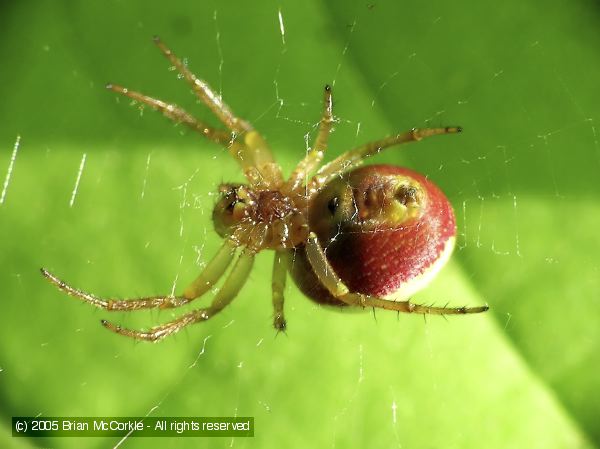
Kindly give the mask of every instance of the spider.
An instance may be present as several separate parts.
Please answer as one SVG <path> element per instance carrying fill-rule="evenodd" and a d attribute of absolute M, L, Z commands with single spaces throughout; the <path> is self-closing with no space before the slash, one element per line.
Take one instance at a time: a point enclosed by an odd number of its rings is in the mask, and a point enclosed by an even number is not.
<path fill-rule="evenodd" d="M 194 93 L 215 115 L 228 130 L 216 129 L 197 119 L 181 108 L 115 84 L 107 84 L 108 89 L 161 112 L 174 122 L 184 124 L 214 142 L 225 147 L 241 167 L 248 184 L 223 183 L 219 187 L 219 196 L 212 215 L 216 232 L 224 239 L 222 246 L 195 280 L 179 296 L 167 295 L 130 299 L 105 299 L 74 288 L 42 268 L 42 274 L 53 284 L 65 293 L 108 311 L 131 311 L 154 308 L 165 309 L 180 307 L 204 295 L 231 269 L 210 305 L 190 311 L 171 321 L 143 331 L 124 328 L 105 320 L 100 321 L 104 327 L 118 334 L 138 340 L 158 341 L 191 324 L 209 320 L 232 302 L 247 280 L 257 253 L 267 249 L 275 252 L 272 276 L 273 325 L 278 332 L 286 329 L 283 294 L 288 270 L 300 289 L 311 299 L 321 304 L 364 308 L 368 307 L 423 314 L 466 314 L 484 312 L 489 307 L 437 307 L 412 303 L 408 298 L 427 284 L 449 258 L 454 246 L 456 230 L 454 213 L 444 194 L 427 178 L 406 168 L 378 165 L 356 168 L 367 158 L 393 146 L 433 136 L 461 132 L 459 127 L 414 129 L 357 147 L 320 166 L 328 145 L 328 137 L 335 122 L 332 110 L 332 89 L 325 85 L 323 97 L 323 110 L 314 143 L 286 180 L 265 141 L 249 123 L 237 117 L 206 82 L 196 77 L 159 38 L 155 36 L 154 43 L 190 85 Z"/>

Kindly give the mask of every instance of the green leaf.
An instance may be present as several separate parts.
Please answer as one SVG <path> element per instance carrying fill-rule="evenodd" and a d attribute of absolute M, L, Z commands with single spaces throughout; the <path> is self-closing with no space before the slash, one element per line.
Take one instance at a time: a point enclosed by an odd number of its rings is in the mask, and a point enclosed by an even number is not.
<path fill-rule="evenodd" d="M 12 416 L 255 416 L 255 438 L 234 443 L 256 447 L 290 447 L 535 448 L 594 447 L 600 444 L 598 388 L 600 241 L 597 236 L 600 161 L 597 12 L 591 4 L 553 1 L 538 5 L 511 1 L 489 7 L 476 2 L 226 2 L 173 2 L 162 5 L 114 2 L 41 2 L 4 5 L 0 19 L 5 38 L 0 44 L 2 82 L 0 86 L 0 183 L 7 179 L 0 209 L 1 310 L 0 326 L 0 446 L 102 447 L 118 445 L 119 439 L 12 439 L 8 425 Z M 441 186 L 455 206 L 459 223 L 459 245 L 451 263 L 415 301 L 475 305 L 490 303 L 488 314 L 442 319 L 386 313 L 342 313 L 312 304 L 290 282 L 286 292 L 287 335 L 277 335 L 271 326 L 270 274 L 273 254 L 262 252 L 246 286 L 233 304 L 211 321 L 193 326 L 159 344 L 140 344 L 107 332 L 98 324 L 101 318 L 133 328 L 145 328 L 177 317 L 181 311 L 111 313 L 95 310 L 57 291 L 40 276 L 39 267 L 46 267 L 75 286 L 98 295 L 125 298 L 168 293 L 186 286 L 221 244 L 210 221 L 215 189 L 221 181 L 242 181 L 241 173 L 226 151 L 104 89 L 109 80 L 180 105 L 216 126 L 217 122 L 151 44 L 156 33 L 200 75 L 220 91 L 235 112 L 250 121 L 268 140 L 287 173 L 302 156 L 319 120 L 323 84 L 333 84 L 337 123 L 327 158 L 361 143 L 414 127 L 461 124 L 464 134 L 432 139 L 377 156 L 376 161 L 412 166 Z M 163 446 L 166 441 L 127 438 L 125 447 Z M 193 447 L 204 442 L 183 438 L 166 444 Z M 22 136 L 16 156 L 11 163 L 16 135 Z M 186 311 L 210 300 L 202 297 Z"/>

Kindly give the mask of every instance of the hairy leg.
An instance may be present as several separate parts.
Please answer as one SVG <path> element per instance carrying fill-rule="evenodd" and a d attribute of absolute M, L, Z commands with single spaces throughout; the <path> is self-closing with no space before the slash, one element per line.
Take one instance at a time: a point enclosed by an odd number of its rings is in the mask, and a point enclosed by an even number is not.
<path fill-rule="evenodd" d="M 160 111 L 167 117 L 178 123 L 182 123 L 215 142 L 227 148 L 229 152 L 241 166 L 248 181 L 255 186 L 266 186 L 266 188 L 276 188 L 283 182 L 279 167 L 274 161 L 271 151 L 266 142 L 259 133 L 252 128 L 250 124 L 234 115 L 230 109 L 210 87 L 206 82 L 196 77 L 186 66 L 159 38 L 155 37 L 154 40 L 159 49 L 176 68 L 191 86 L 194 92 L 211 110 L 230 131 L 229 132 L 213 128 L 194 117 L 183 109 L 174 104 L 168 103 L 115 84 L 108 84 L 107 88 Z"/>
<path fill-rule="evenodd" d="M 297 189 L 303 185 L 308 174 L 314 170 L 321 162 L 328 145 L 328 140 L 334 121 L 332 110 L 332 94 L 330 86 L 326 85 L 324 90 L 323 107 L 323 111 L 315 141 L 311 149 L 303 160 L 302 159 L 292 173 L 284 188 L 284 192 L 288 193 Z"/>
<path fill-rule="evenodd" d="M 142 340 L 155 342 L 160 340 L 179 331 L 185 326 L 210 319 L 226 307 L 237 295 L 245 283 L 253 265 L 254 259 L 254 253 L 244 252 L 239 257 L 235 263 L 233 268 L 226 280 L 209 307 L 194 310 L 174 320 L 158 326 L 154 327 L 147 331 L 141 331 L 123 328 L 105 320 L 101 321 L 102 325 L 113 332 L 138 340 Z"/>
<path fill-rule="evenodd" d="M 197 78 L 177 56 L 161 41 L 159 37 L 155 36 L 153 40 L 157 46 L 168 60 L 172 63 L 189 84 L 191 85 L 192 89 L 199 99 L 206 104 L 225 126 L 233 132 L 239 134 L 252 130 L 252 127 L 246 122 L 240 119 L 233 114 L 230 109 L 205 81 Z"/>
<path fill-rule="evenodd" d="M 69 295 L 89 303 L 99 308 L 109 311 L 130 311 L 143 309 L 158 308 L 164 309 L 178 307 L 188 303 L 208 291 L 221 277 L 233 258 L 234 250 L 230 242 L 226 241 L 221 248 L 198 277 L 185 291 L 184 296 L 174 296 L 168 295 L 119 300 L 102 298 L 72 287 L 43 268 L 41 270 L 42 274 L 55 286 Z"/>
<path fill-rule="evenodd" d="M 182 123 L 203 135 L 212 141 L 226 147 L 230 145 L 232 138 L 230 133 L 220 130 L 212 128 L 194 117 L 190 114 L 175 104 L 167 103 L 162 101 L 145 95 L 136 91 L 114 84 L 107 84 L 106 88 L 130 98 L 136 101 L 147 105 L 161 112 L 168 118 L 177 123 Z"/>
<path fill-rule="evenodd" d="M 364 159 L 376 154 L 390 147 L 409 142 L 422 140 L 424 138 L 437 135 L 456 133 L 463 131 L 460 127 L 446 127 L 444 128 L 435 128 L 413 129 L 407 132 L 403 133 L 376 141 L 367 143 L 342 154 L 332 161 L 320 168 L 308 184 L 309 192 L 317 192 L 326 184 L 334 178 L 344 172 L 360 164 Z"/>

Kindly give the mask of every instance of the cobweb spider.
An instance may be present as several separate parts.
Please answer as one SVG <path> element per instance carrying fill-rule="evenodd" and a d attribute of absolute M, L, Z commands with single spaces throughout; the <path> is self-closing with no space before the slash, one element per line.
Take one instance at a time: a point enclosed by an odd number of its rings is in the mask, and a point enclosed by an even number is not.
<path fill-rule="evenodd" d="M 206 82 L 196 77 L 160 39 L 155 37 L 154 42 L 190 85 L 197 97 L 206 104 L 228 130 L 217 129 L 207 125 L 179 107 L 114 84 L 107 84 L 107 88 L 159 111 L 176 123 L 182 123 L 214 142 L 225 147 L 242 168 L 248 184 L 221 184 L 219 190 L 220 196 L 212 212 L 215 229 L 225 242 L 197 278 L 178 296 L 168 295 L 129 299 L 106 299 L 73 288 L 43 268 L 42 273 L 50 282 L 66 293 L 107 311 L 131 311 L 154 308 L 165 309 L 182 306 L 207 293 L 233 265 L 221 287 L 209 306 L 193 310 L 171 321 L 144 331 L 128 329 L 102 319 L 103 326 L 116 333 L 139 340 L 158 341 L 191 324 L 209 320 L 231 303 L 247 280 L 257 253 L 269 249 L 275 252 L 272 277 L 273 324 L 278 331 L 285 330 L 284 305 L 284 289 L 288 270 L 298 286 L 307 296 L 321 304 L 389 309 L 401 312 L 427 314 L 466 314 L 484 312 L 489 307 L 436 307 L 411 303 L 408 298 L 427 284 L 448 259 L 454 246 L 456 230 L 454 214 L 448 200 L 436 186 L 422 175 L 405 168 L 383 165 L 356 168 L 367 158 L 393 146 L 437 135 L 461 132 L 459 127 L 415 129 L 357 147 L 320 166 L 334 122 L 331 87 L 325 86 L 322 115 L 314 144 L 286 180 L 263 137 L 247 122 L 237 117 Z"/>

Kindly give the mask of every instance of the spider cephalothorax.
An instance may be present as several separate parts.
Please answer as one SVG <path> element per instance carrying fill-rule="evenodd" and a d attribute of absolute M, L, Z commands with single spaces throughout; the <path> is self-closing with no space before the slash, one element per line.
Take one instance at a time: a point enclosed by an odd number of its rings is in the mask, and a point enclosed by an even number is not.
<path fill-rule="evenodd" d="M 461 132 L 459 127 L 415 129 L 360 146 L 341 155 L 327 164 L 320 166 L 333 124 L 331 88 L 325 87 L 323 112 L 314 143 L 289 177 L 285 179 L 266 142 L 246 121 L 237 118 L 205 82 L 197 78 L 157 37 L 155 43 L 191 86 L 194 92 L 226 127 L 227 131 L 213 128 L 195 118 L 179 107 L 111 83 L 107 88 L 160 111 L 171 120 L 182 123 L 216 143 L 225 146 L 240 165 L 248 184 L 222 184 L 219 188 L 219 197 L 213 211 L 215 230 L 225 240 L 221 248 L 196 279 L 178 296 L 168 295 L 122 300 L 104 299 L 73 288 L 43 268 L 43 275 L 66 293 L 109 311 L 128 311 L 152 308 L 174 308 L 188 303 L 208 292 L 232 266 L 222 286 L 209 306 L 191 311 L 170 322 L 142 331 L 126 329 L 103 320 L 101 324 L 114 332 L 140 340 L 158 341 L 190 324 L 208 320 L 231 302 L 245 283 L 257 253 L 267 249 L 275 251 L 272 282 L 273 324 L 278 331 L 287 328 L 283 310 L 285 281 L 288 270 L 298 286 L 307 296 L 322 304 L 382 308 L 401 312 L 431 314 L 461 314 L 484 312 L 488 307 L 437 307 L 413 304 L 409 300 L 410 296 L 425 286 L 447 261 L 454 246 L 456 227 L 452 207 L 442 192 L 424 176 L 405 168 L 383 165 L 357 168 L 365 159 L 389 147 L 435 135 Z"/>
<path fill-rule="evenodd" d="M 302 212 L 304 205 L 303 199 L 296 195 L 287 195 L 278 190 L 255 188 L 245 185 L 223 184 L 219 189 L 221 196 L 213 210 L 213 220 L 217 233 L 224 238 L 230 238 L 239 246 L 243 246 L 257 252 L 263 249 L 270 249 L 279 250 L 293 248 L 303 243 L 308 238 L 309 228 L 306 214 Z"/>

